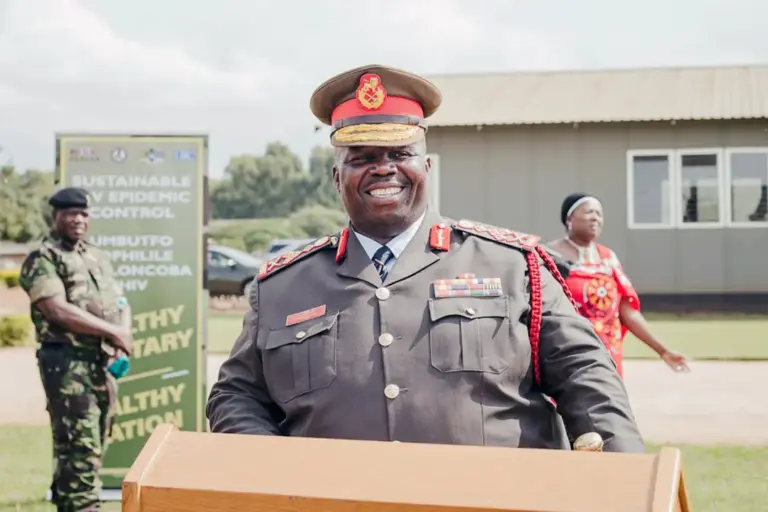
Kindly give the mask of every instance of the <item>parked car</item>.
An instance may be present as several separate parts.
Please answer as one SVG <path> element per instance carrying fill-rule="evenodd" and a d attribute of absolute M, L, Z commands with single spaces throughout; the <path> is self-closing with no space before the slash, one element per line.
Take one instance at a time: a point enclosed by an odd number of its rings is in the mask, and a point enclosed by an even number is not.
<path fill-rule="evenodd" d="M 210 245 L 208 249 L 208 280 L 209 292 L 211 296 L 230 295 L 248 295 L 251 283 L 258 273 L 262 260 L 242 251 L 230 247 L 217 245 Z"/>

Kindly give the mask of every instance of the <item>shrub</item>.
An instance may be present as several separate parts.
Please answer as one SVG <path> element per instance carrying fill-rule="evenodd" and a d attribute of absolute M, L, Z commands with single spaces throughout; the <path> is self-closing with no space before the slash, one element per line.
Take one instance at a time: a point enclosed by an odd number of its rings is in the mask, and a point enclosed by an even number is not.
<path fill-rule="evenodd" d="M 14 276 L 18 277 L 20 274 L 20 268 L 0 268 L 0 280 L 4 280 L 8 277 L 12 277 Z"/>
<path fill-rule="evenodd" d="M 217 237 L 209 239 L 209 245 L 219 245 L 229 247 L 246 252 L 248 252 L 245 242 L 242 238 L 232 237 Z"/>
<path fill-rule="evenodd" d="M 28 315 L 9 315 L 4 317 L 0 317 L 0 347 L 17 347 L 27 345 L 31 340 L 33 329 L 33 325 Z"/>
<path fill-rule="evenodd" d="M 304 238 L 309 237 L 301 228 L 293 224 L 286 218 L 274 218 L 270 219 L 256 219 L 235 221 L 220 225 L 212 225 L 210 231 L 211 243 L 225 245 L 248 252 L 259 252 L 267 249 L 272 240 L 280 238 Z"/>
<path fill-rule="evenodd" d="M 19 286 L 20 280 L 19 272 L 15 274 L 9 274 L 5 276 L 3 280 L 4 280 L 6 287 L 11 288 L 13 288 Z"/>
<path fill-rule="evenodd" d="M 288 217 L 241 220 L 214 220 L 209 228 L 212 243 L 225 245 L 249 252 L 260 252 L 266 250 L 274 239 L 307 238 L 316 238 L 339 231 L 347 222 L 347 217 L 345 213 L 337 209 L 315 205 L 298 210 Z"/>
<path fill-rule="evenodd" d="M 244 232 L 244 240 L 249 252 L 260 252 L 266 250 L 274 239 L 295 238 L 305 238 L 309 236 L 298 226 L 292 223 L 287 218 L 278 218 L 274 219 L 259 219 L 251 221 L 243 226 Z"/>
<path fill-rule="evenodd" d="M 291 224 L 299 228 L 311 238 L 317 238 L 337 232 L 347 223 L 347 215 L 342 211 L 321 206 L 316 205 L 304 208 L 292 214 L 288 219 Z"/>

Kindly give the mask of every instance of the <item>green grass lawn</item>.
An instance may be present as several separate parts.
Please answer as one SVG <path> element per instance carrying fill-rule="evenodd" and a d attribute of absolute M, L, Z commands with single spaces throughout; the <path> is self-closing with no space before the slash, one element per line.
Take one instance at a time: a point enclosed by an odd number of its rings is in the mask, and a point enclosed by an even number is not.
<path fill-rule="evenodd" d="M 229 313 L 224 313 L 218 314 L 208 313 L 207 335 L 208 351 L 211 353 L 229 353 L 235 341 L 241 332 L 243 319 L 243 314 Z"/>
<path fill-rule="evenodd" d="M 683 460 L 687 484 L 695 511 L 751 512 L 765 509 L 765 501 L 768 494 L 768 447 L 698 446 L 683 446 Z M 0 426 L 0 511 L 52 511 L 53 507 L 42 500 L 50 480 L 50 457 L 51 451 L 50 434 L 47 427 L 6 426 Z M 109 503 L 103 510 L 118 511 L 121 507 L 116 503 Z M 650 451 L 657 451 L 659 446 L 649 446 Z"/>
<path fill-rule="evenodd" d="M 653 330 L 667 346 L 685 354 L 689 358 L 701 360 L 713 359 L 748 360 L 768 359 L 768 318 L 742 318 L 736 319 L 706 318 L 666 320 L 654 319 L 649 320 Z M 625 358 L 657 358 L 657 355 L 644 344 L 629 333 L 625 342 Z"/>
<path fill-rule="evenodd" d="M 710 359 L 751 360 L 768 359 L 768 320 L 764 317 L 708 317 L 678 318 L 658 315 L 648 317 L 653 329 L 666 345 L 684 354 L 691 359 L 705 360 Z M 229 353 L 232 345 L 240 333 L 242 324 L 242 314 L 209 314 L 208 349 L 210 353 Z M 656 354 L 629 333 L 626 340 L 625 351 L 625 358 L 657 358 Z"/>

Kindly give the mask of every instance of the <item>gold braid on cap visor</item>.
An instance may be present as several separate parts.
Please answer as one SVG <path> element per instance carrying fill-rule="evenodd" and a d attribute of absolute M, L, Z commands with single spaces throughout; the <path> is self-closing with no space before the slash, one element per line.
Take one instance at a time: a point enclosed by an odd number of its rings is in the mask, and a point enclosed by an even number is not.
<path fill-rule="evenodd" d="M 348 126 L 342 128 L 333 133 L 332 137 L 334 141 L 341 143 L 376 142 L 400 142 L 413 139 L 413 141 L 419 140 L 423 135 L 425 130 L 418 126 L 389 123 L 382 123 L 380 124 L 363 124 Z"/>

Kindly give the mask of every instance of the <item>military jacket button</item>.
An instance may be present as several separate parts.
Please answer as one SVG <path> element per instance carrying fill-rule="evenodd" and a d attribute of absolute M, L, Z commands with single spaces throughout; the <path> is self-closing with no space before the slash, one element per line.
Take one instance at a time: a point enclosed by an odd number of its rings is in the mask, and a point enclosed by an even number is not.
<path fill-rule="evenodd" d="M 384 393 L 386 397 L 392 399 L 396 398 L 399 395 L 400 391 L 400 387 L 394 384 L 390 384 L 385 387 L 384 392 Z"/>
<path fill-rule="evenodd" d="M 380 345 L 385 347 L 389 346 L 393 343 L 394 339 L 393 335 L 389 333 L 384 333 L 379 336 L 379 337 L 378 341 Z"/>

